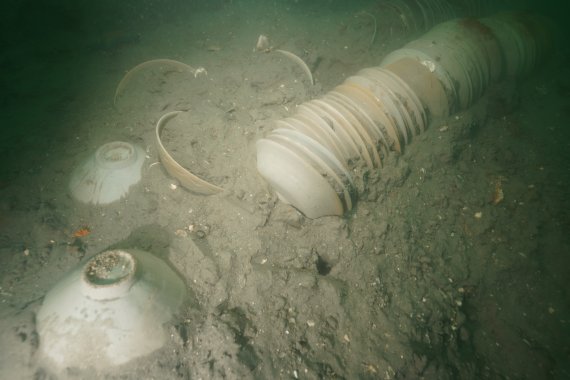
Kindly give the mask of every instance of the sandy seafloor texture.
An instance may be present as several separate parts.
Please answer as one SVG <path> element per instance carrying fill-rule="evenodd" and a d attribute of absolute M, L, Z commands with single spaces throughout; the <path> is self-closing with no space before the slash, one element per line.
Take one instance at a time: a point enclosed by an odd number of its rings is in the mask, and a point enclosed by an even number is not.
<path fill-rule="evenodd" d="M 566 51 L 560 50 L 531 77 L 497 84 L 471 108 L 444 120 L 437 120 L 399 156 L 392 154 L 379 171 L 367 173 L 355 210 L 342 218 L 332 217 L 310 220 L 280 202 L 256 172 L 255 141 L 272 129 L 272 120 L 290 115 L 298 103 L 318 97 L 361 68 L 377 65 L 384 55 L 410 39 L 396 19 L 370 2 L 352 5 L 232 1 L 177 5 L 164 2 L 122 8 L 123 15 L 96 20 L 86 12 L 77 20 L 77 9 L 58 11 L 62 18 L 47 23 L 51 35 L 23 36 L 33 44 L 9 44 L 1 59 L 3 77 L 0 191 L 0 379 L 419 379 L 538 379 L 570 377 L 569 229 L 570 75 Z M 47 291 L 81 260 L 111 247 L 143 248 L 167 260 L 186 281 L 191 296 L 169 327 L 171 337 L 166 346 L 149 356 L 103 373 L 72 369 L 56 374 L 38 360 L 35 316 Z M 102 144 L 116 139 L 141 144 L 147 152 L 142 181 L 123 200 L 104 207 L 85 206 L 71 199 L 67 187 L 71 170 Z M 159 116 L 172 109 L 189 111 L 173 121 L 163 135 L 165 145 L 181 163 L 226 189 L 223 194 L 208 197 L 193 195 L 176 184 L 160 166 L 154 144 L 154 128 Z M 113 106 L 115 86 L 129 68 L 155 57 L 174 59 L 206 70 L 208 76 L 149 69 L 132 78 Z M 310 86 L 297 66 L 282 55 L 252 52 L 259 34 L 268 35 L 274 47 L 292 51 L 305 59 L 314 71 L 316 86 Z M 371 46 L 372 20 L 363 10 L 378 17 L 378 35 Z M 505 199 L 495 206 L 491 201 L 499 182 Z M 86 225 L 91 233 L 75 239 L 73 233 Z M 28 17 L 43 18 L 41 8 Z"/>

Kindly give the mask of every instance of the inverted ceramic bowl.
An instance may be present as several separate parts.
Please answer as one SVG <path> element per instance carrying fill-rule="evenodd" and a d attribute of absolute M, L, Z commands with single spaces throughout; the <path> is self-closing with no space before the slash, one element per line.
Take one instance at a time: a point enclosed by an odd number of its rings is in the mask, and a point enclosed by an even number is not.
<path fill-rule="evenodd" d="M 37 330 L 40 337 L 39 352 L 42 360 L 56 371 L 71 368 L 103 370 L 126 363 L 133 359 L 149 354 L 166 344 L 168 335 L 164 326 L 178 309 L 183 301 L 186 292 L 184 283 L 163 261 L 147 252 L 129 249 L 106 251 L 96 255 L 63 277 L 47 294 L 37 316 Z"/>
<path fill-rule="evenodd" d="M 103 145 L 81 165 L 72 172 L 69 188 L 73 197 L 81 202 L 96 205 L 105 205 L 118 200 L 127 195 L 130 188 L 141 180 L 142 174 L 142 168 L 145 158 L 145 153 L 142 148 L 127 142 L 115 141 Z"/>

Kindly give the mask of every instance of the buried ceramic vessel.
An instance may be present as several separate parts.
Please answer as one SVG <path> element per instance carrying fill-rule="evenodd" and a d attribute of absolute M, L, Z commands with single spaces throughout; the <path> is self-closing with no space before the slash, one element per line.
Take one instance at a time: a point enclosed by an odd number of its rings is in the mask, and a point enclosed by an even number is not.
<path fill-rule="evenodd" d="M 166 343 L 168 335 L 164 326 L 181 306 L 186 292 L 184 283 L 165 262 L 147 252 L 129 249 L 105 251 L 93 257 L 60 280 L 47 294 L 37 316 L 37 330 L 40 337 L 39 353 L 41 362 L 58 371 L 69 368 L 104 370 L 108 368 L 126 363 L 133 359 L 146 355 L 160 348 Z"/>

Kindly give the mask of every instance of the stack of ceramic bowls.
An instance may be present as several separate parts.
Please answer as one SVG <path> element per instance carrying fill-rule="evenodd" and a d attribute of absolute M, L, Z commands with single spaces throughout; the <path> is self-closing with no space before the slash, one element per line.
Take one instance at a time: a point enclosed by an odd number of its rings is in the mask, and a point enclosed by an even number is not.
<path fill-rule="evenodd" d="M 449 1 L 443 0 L 384 0 L 379 5 L 382 11 L 394 13 L 396 19 L 401 22 L 405 30 L 411 33 L 424 31 L 430 28 L 434 25 L 440 22 L 454 17 L 458 14 L 456 9 L 450 5 Z"/>
<path fill-rule="evenodd" d="M 391 71 L 377 67 L 362 70 L 328 93 L 323 98 L 310 101 L 300 105 L 295 115 L 276 122 L 277 129 L 273 130 L 267 137 L 257 142 L 258 170 L 276 191 L 281 200 L 294 206 L 312 219 L 328 215 L 341 215 L 352 209 L 355 196 L 354 183 L 350 172 L 361 163 L 370 168 L 381 166 L 382 159 L 391 149 L 400 152 L 411 139 L 427 127 L 427 119 L 424 108 L 419 99 L 407 84 Z"/>
<path fill-rule="evenodd" d="M 551 48 L 551 31 L 548 27 L 552 24 L 543 17 L 523 12 L 518 12 L 514 13 L 503 13 L 490 18 L 484 18 L 479 21 L 490 30 L 500 46 L 504 60 L 504 74 L 509 77 L 519 77 L 529 74 L 536 66 L 539 60 L 543 58 Z"/>
<path fill-rule="evenodd" d="M 491 80 L 495 80 L 500 77 L 503 65 L 500 47 L 489 28 L 477 20 L 473 19 L 458 19 L 439 24 L 421 37 L 407 44 L 402 48 L 390 53 L 383 61 L 381 66 L 397 67 L 400 60 L 407 58 L 425 66 L 429 71 L 435 75 L 443 90 L 441 101 L 446 104 L 440 111 L 436 111 L 436 116 L 444 116 L 469 106 L 476 99 L 481 96 Z M 416 82 L 416 87 L 424 85 Z"/>
<path fill-rule="evenodd" d="M 501 11 L 509 9 L 510 10 L 517 9 L 528 8 L 528 0 L 519 0 L 515 2 L 508 0 L 447 0 L 448 2 L 452 2 L 455 9 L 457 10 L 457 14 L 463 17 L 481 17 Z"/>
<path fill-rule="evenodd" d="M 420 38 L 389 54 L 380 66 L 361 70 L 321 98 L 301 104 L 294 115 L 276 122 L 277 128 L 257 143 L 258 170 L 277 192 L 280 199 L 292 205 L 311 218 L 329 215 L 341 215 L 350 210 L 355 202 L 355 181 L 351 177 L 361 163 L 371 169 L 380 166 L 384 157 L 391 151 L 402 152 L 405 145 L 410 143 L 414 136 L 424 131 L 428 124 L 428 117 L 445 117 L 469 106 L 482 95 L 490 83 L 506 76 L 527 74 L 547 48 L 548 33 L 540 26 L 545 22 L 539 17 L 511 13 L 484 20 L 466 19 L 452 20 L 438 25 Z"/>
<path fill-rule="evenodd" d="M 394 51 L 383 59 L 381 66 L 402 77 L 429 110 L 431 116 L 444 117 L 470 105 L 483 94 L 489 83 L 505 77 L 519 77 L 530 73 L 551 48 L 549 24 L 543 17 L 524 13 L 503 13 L 490 18 L 478 19 L 461 19 L 449 21 L 438 25 L 419 38 Z"/>

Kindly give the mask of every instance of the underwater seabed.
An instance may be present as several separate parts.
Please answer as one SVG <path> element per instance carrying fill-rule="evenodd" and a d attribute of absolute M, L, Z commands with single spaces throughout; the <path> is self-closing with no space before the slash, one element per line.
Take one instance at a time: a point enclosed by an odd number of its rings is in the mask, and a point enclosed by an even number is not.
<path fill-rule="evenodd" d="M 77 379 L 201 378 L 206 379 L 349 379 L 562 378 L 569 376 L 568 265 L 570 215 L 567 203 L 569 148 L 567 123 L 570 109 L 567 52 L 556 49 L 547 57 L 541 38 L 525 39 L 505 28 L 503 37 L 515 44 L 507 74 L 489 58 L 498 53 L 492 43 L 482 51 L 475 39 L 456 49 L 445 39 L 453 24 L 428 32 L 433 26 L 452 17 L 462 2 L 389 0 L 329 7 L 301 1 L 262 5 L 248 1 L 212 2 L 200 9 L 194 3 L 147 14 L 145 8 L 105 33 L 99 44 L 85 38 L 70 50 L 38 50 L 49 79 L 27 83 L 39 70 L 30 58 L 28 66 L 6 64 L 15 73 L 9 89 L 14 107 L 32 107 L 36 113 L 11 111 L 20 130 L 8 133 L 1 150 L 10 154 L 0 169 L 0 378 Z M 298 187 L 278 182 L 284 172 Z M 449 53 L 447 61 L 428 57 L 433 53 Z M 283 166 L 259 159 L 260 150 Z M 475 15 L 486 7 L 483 2 L 470 8 Z M 323 208 L 341 216 L 321 216 Z M 77 28 L 71 21 L 57 27 Z M 308 175 L 295 175 L 300 166 Z M 436 40 L 447 49 L 427 43 Z"/>

